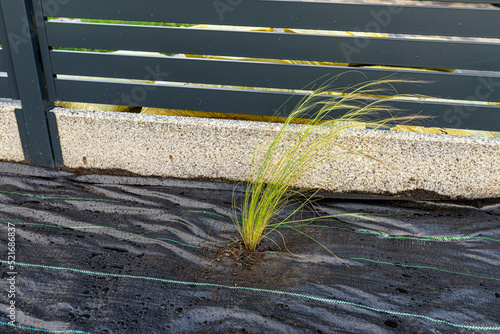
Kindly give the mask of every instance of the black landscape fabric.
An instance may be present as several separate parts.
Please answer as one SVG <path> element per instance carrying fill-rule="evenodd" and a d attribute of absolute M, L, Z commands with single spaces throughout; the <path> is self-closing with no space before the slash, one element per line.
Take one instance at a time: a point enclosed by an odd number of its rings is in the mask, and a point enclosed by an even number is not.
<path fill-rule="evenodd" d="M 85 175 L 0 162 L 0 228 L 1 252 L 0 333 L 344 333 L 500 333 L 500 200 L 453 201 L 326 194 L 314 204 L 318 214 L 366 213 L 378 222 L 355 218 L 323 219 L 306 226 L 282 227 L 265 240 L 257 253 L 245 253 L 237 242 L 237 234 L 232 218 L 234 185 L 224 183 L 105 175 Z"/>

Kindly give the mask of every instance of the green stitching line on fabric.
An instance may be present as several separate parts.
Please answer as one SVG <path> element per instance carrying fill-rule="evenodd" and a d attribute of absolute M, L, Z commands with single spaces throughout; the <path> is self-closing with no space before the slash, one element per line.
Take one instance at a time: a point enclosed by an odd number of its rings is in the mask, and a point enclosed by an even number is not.
<path fill-rule="evenodd" d="M 451 241 L 458 240 L 477 239 L 493 241 L 500 242 L 500 239 L 496 239 L 488 237 L 476 236 L 478 237 L 472 236 L 444 237 L 422 237 L 390 235 L 387 235 L 381 232 L 359 231 L 343 227 L 331 226 L 326 225 L 303 224 L 295 227 L 310 227 L 325 228 L 338 229 L 347 231 L 359 234 L 364 234 L 377 235 L 385 238 L 392 239 L 404 239 L 424 241 Z"/>
<path fill-rule="evenodd" d="M 500 326 L 496 327 L 488 326 L 476 326 L 456 324 L 445 320 L 436 319 L 423 315 L 385 310 L 359 304 L 352 302 L 340 300 L 317 297 L 296 293 L 282 291 L 248 287 L 228 286 L 215 283 L 206 283 L 182 281 L 171 280 L 151 277 L 105 273 L 69 268 L 30 264 L 20 263 L 16 263 L 16 265 L 29 267 L 68 271 L 85 274 L 102 276 L 126 278 L 139 279 L 182 285 L 189 285 L 210 287 L 223 288 L 234 290 L 241 290 L 255 292 L 262 292 L 308 299 L 333 304 L 338 304 L 347 305 L 370 310 L 381 313 L 424 319 L 436 323 L 441 323 L 458 328 L 484 330 L 500 330 Z M 0 260 L 1 263 L 8 263 L 8 261 Z"/>
<path fill-rule="evenodd" d="M 489 277 L 470 274 L 458 272 L 450 271 L 449 270 L 432 267 L 427 266 L 409 265 L 400 264 L 381 261 L 368 259 L 364 258 L 358 258 L 354 257 L 349 260 L 361 260 L 375 263 L 391 265 L 395 266 L 415 268 L 424 269 L 430 269 L 444 272 L 454 274 L 462 275 L 467 276 L 484 279 L 496 280 L 500 281 L 500 278 Z M 162 240 L 174 242 L 183 246 L 202 249 L 203 247 L 192 245 L 182 243 L 171 239 L 163 238 L 159 238 L 157 239 Z M 284 253 L 280 251 L 266 251 L 265 253 L 271 254 L 278 253 Z M 208 250 L 214 250 L 213 248 Z M 319 252 L 315 255 L 320 254 Z"/>
<path fill-rule="evenodd" d="M 500 242 L 500 239 L 496 239 L 488 237 L 461 236 L 457 237 L 418 237 L 408 236 L 386 235 L 380 232 L 358 231 L 347 228 L 324 225 L 313 225 L 303 224 L 296 227 L 310 227 L 327 228 L 345 230 L 353 233 L 362 234 L 378 235 L 385 238 L 392 239 L 404 239 L 426 241 L 448 241 L 459 240 L 476 239 Z M 46 199 L 76 200 L 103 202 L 112 202 L 116 203 L 131 204 L 116 200 L 107 199 L 85 198 L 71 197 L 67 198 L 63 197 L 53 197 L 37 195 L 27 194 L 18 192 L 0 191 L 0 193 L 12 194 L 35 198 Z M 229 218 L 229 217 L 212 212 L 196 210 L 185 210 L 184 213 L 202 213 L 216 216 L 224 218 Z M 87 227 L 90 228 L 102 228 L 100 227 Z M 106 227 L 111 229 L 113 227 Z"/>
<path fill-rule="evenodd" d="M 8 323 L 0 321 L 0 324 L 16 328 L 29 330 L 41 332 L 52 333 L 67 333 L 86 334 L 91 334 L 91 333 L 83 331 L 75 330 L 49 330 L 38 328 L 28 327 L 17 325 L 15 325 Z"/>
<path fill-rule="evenodd" d="M 119 229 L 114 227 L 100 226 L 81 226 L 71 227 L 61 226 L 49 224 L 34 223 L 30 223 L 14 222 L 0 221 L 0 223 L 8 224 L 21 225 L 28 225 L 41 226 L 57 228 L 66 229 Z"/>
<path fill-rule="evenodd" d="M 199 249 L 205 249 L 212 250 L 212 251 L 216 250 L 216 249 L 205 247 L 194 245 L 186 244 L 172 239 L 166 238 L 157 238 L 157 240 L 169 241 L 180 245 L 182 246 Z"/>
<path fill-rule="evenodd" d="M 224 218 L 229 218 L 229 217 L 215 213 L 206 211 L 187 210 L 181 212 L 188 213 L 202 213 L 216 216 Z"/>
<path fill-rule="evenodd" d="M 21 193 L 19 192 L 12 192 L 4 191 L 0 190 L 0 193 L 10 194 L 23 196 L 25 197 L 29 197 L 43 199 L 50 199 L 71 200 L 79 200 L 88 201 L 105 202 L 124 203 L 124 202 L 116 200 L 106 199 L 86 198 L 81 198 L 73 197 L 75 198 L 69 197 L 70 198 L 60 197 L 54 197 L 37 195 Z"/>
<path fill-rule="evenodd" d="M 484 237 L 478 236 L 479 237 L 469 236 L 447 237 L 415 237 L 397 236 L 388 235 L 390 236 L 385 236 L 386 238 L 395 239 L 408 239 L 412 240 L 431 241 L 452 241 L 456 240 L 473 239 L 479 239 L 493 241 L 499 242 L 500 240 L 500 239 L 496 239 L 488 237 Z"/>
<path fill-rule="evenodd" d="M 354 258 L 350 258 L 350 260 L 360 260 L 365 261 L 382 264 L 390 265 L 395 266 L 412 268 L 427 269 L 435 270 L 444 272 L 454 274 L 466 276 L 478 278 L 485 279 L 500 281 L 500 278 L 496 278 L 492 277 L 475 275 L 471 274 L 452 271 L 447 270 L 433 267 L 425 266 L 413 265 L 409 265 L 394 263 L 387 262 L 363 258 L 359 258 L 353 257 Z"/>

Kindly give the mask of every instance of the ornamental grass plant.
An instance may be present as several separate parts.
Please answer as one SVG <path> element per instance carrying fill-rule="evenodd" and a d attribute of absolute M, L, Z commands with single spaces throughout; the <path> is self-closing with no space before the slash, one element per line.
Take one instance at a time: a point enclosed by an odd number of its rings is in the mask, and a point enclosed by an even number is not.
<path fill-rule="evenodd" d="M 245 248 L 249 251 L 255 251 L 260 242 L 279 227 L 285 225 L 293 228 L 297 224 L 311 223 L 313 219 L 296 220 L 300 212 L 312 204 L 316 195 L 332 178 L 328 179 L 316 189 L 296 189 L 294 185 L 297 180 L 314 171 L 319 164 L 338 159 L 347 159 L 351 156 L 359 156 L 380 161 L 372 152 L 345 146 L 342 142 L 340 136 L 348 131 L 360 128 L 360 122 L 366 123 L 368 119 L 376 119 L 380 114 L 391 115 L 391 117 L 369 122 L 371 128 L 375 130 L 390 122 L 396 121 L 403 122 L 409 118 L 397 118 L 392 116 L 396 110 L 385 103 L 392 98 L 380 99 L 373 98 L 394 89 L 392 85 L 408 81 L 386 79 L 382 80 L 366 82 L 344 89 L 335 94 L 328 92 L 333 80 L 302 99 L 282 125 L 270 144 L 254 152 L 244 192 L 241 199 L 241 215 L 236 225 Z M 340 215 L 336 218 L 345 221 L 348 216 L 373 220 L 368 216 L 358 213 Z M 344 114 L 339 118 L 330 118 L 330 114 L 340 113 Z M 369 131 L 366 136 L 372 135 L 374 131 Z"/>

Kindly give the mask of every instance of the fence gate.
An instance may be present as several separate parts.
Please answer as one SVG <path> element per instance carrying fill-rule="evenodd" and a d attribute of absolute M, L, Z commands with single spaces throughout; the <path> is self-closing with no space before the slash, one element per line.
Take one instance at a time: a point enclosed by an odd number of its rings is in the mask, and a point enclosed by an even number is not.
<path fill-rule="evenodd" d="M 52 109 L 54 101 L 65 101 L 231 113 L 286 116 L 306 93 L 304 89 L 316 88 L 321 79 L 339 76 L 334 85 L 340 87 L 386 78 L 419 80 L 427 83 L 397 86 L 398 94 L 417 94 L 436 98 L 432 99 L 401 98 L 387 103 L 401 110 L 401 116 L 418 114 L 432 117 L 424 125 L 437 127 L 495 131 L 500 130 L 500 26 L 498 0 L 476 1 L 483 8 L 426 5 L 366 4 L 263 0 L 107 0 L 0 0 L 1 10 L 0 38 L 3 47 L 0 53 L 0 69 L 8 74 L 0 78 L 0 93 L 2 97 L 22 100 L 22 109 L 16 113 L 27 161 L 40 166 L 62 166 L 63 160 L 57 137 L 57 127 Z M 162 26 L 169 22 L 188 26 Z M 54 18 L 80 19 L 62 21 Z"/>

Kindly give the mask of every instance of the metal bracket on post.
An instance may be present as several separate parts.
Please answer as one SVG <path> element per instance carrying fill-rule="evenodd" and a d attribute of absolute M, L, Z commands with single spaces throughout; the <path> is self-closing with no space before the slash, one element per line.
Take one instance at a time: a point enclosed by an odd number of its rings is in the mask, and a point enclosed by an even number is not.
<path fill-rule="evenodd" d="M 7 37 L 19 93 L 23 109 L 16 110 L 16 116 L 25 154 L 25 159 L 37 166 L 46 167 L 61 167 L 63 164 L 55 117 L 50 111 L 54 105 L 47 98 L 46 87 L 36 30 L 32 6 L 30 0 L 0 0 L 2 14 L 9 13 L 2 18 L 6 27 Z"/>

